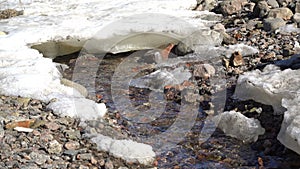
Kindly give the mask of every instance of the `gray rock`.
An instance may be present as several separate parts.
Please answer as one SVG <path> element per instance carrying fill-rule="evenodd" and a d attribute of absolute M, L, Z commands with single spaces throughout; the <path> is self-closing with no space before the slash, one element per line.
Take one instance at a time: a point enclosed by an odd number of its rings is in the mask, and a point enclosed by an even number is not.
<path fill-rule="evenodd" d="M 84 154 L 79 154 L 77 155 L 77 159 L 84 160 L 91 160 L 93 157 L 94 156 L 90 153 L 82 153 Z"/>
<path fill-rule="evenodd" d="M 245 3 L 244 10 L 248 12 L 253 12 L 254 8 L 256 4 L 256 3 L 251 2 L 246 4 Z"/>
<path fill-rule="evenodd" d="M 255 29 L 257 24 L 261 22 L 262 21 L 250 20 L 247 22 L 246 29 L 251 30 Z"/>
<path fill-rule="evenodd" d="M 289 5 L 293 0 L 277 0 L 277 2 L 278 2 L 280 6 L 285 7 Z"/>
<path fill-rule="evenodd" d="M 34 162 L 39 165 L 42 165 L 46 163 L 46 161 L 50 159 L 50 157 L 44 154 L 39 153 L 35 152 L 31 152 L 29 155 L 29 156 L 32 160 Z"/>
<path fill-rule="evenodd" d="M 266 16 L 270 10 L 270 9 L 267 2 L 265 1 L 259 1 L 255 6 L 253 10 L 253 15 L 256 17 L 258 17 L 262 18 Z"/>
<path fill-rule="evenodd" d="M 300 13 L 295 13 L 293 17 L 293 21 L 297 23 L 300 23 Z"/>
<path fill-rule="evenodd" d="M 202 9 L 210 11 L 216 7 L 218 3 L 217 4 L 217 0 L 204 0 L 204 6 L 203 4 L 204 8 Z"/>
<path fill-rule="evenodd" d="M 87 166 L 81 165 L 80 164 L 79 169 L 89 169 L 89 167 Z"/>
<path fill-rule="evenodd" d="M 105 168 L 108 169 L 114 169 L 114 166 L 111 160 L 107 160 L 105 164 Z"/>
<path fill-rule="evenodd" d="M 269 5 L 273 8 L 279 8 L 279 5 L 277 1 L 275 0 L 267 0 L 268 5 Z"/>
<path fill-rule="evenodd" d="M 247 3 L 247 0 L 225 0 L 220 3 L 220 9 L 224 16 L 225 15 L 230 15 L 240 12 L 245 4 Z"/>
<path fill-rule="evenodd" d="M 293 12 L 288 8 L 275 8 L 277 9 L 272 9 L 270 10 L 268 16 L 266 17 L 271 18 L 281 18 L 285 20 L 287 20 L 291 19 L 292 15 L 293 17 Z"/>
<path fill-rule="evenodd" d="M 298 2 L 300 1 L 296 2 L 295 9 L 295 13 L 300 13 L 300 2 Z"/>
<path fill-rule="evenodd" d="M 266 31 L 274 31 L 279 28 L 286 25 L 286 22 L 281 18 L 269 18 L 265 19 L 263 23 L 264 29 Z"/>
<path fill-rule="evenodd" d="M 218 32 L 225 32 L 226 30 L 225 26 L 223 24 L 219 23 L 217 23 L 217 24 L 213 26 L 213 30 L 217 31 Z"/>
<path fill-rule="evenodd" d="M 21 165 L 20 168 L 25 169 L 40 169 L 40 167 L 39 167 L 35 164 L 23 164 L 25 165 Z"/>
<path fill-rule="evenodd" d="M 76 130 L 65 130 L 64 132 L 66 137 L 70 139 L 74 139 L 81 138 L 81 136 L 80 131 Z"/>

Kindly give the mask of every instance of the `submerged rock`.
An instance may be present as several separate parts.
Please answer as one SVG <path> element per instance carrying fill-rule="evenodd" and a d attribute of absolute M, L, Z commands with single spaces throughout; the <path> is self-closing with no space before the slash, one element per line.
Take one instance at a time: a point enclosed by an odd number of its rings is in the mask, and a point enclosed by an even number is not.
<path fill-rule="evenodd" d="M 227 135 L 241 140 L 244 142 L 253 142 L 257 141 L 259 135 L 260 135 L 264 134 L 265 130 L 265 129 L 261 127 L 260 123 L 257 119 L 249 118 L 248 118 L 239 112 L 231 111 L 227 112 L 222 113 L 216 117 L 219 120 L 218 127 L 220 129 Z"/>

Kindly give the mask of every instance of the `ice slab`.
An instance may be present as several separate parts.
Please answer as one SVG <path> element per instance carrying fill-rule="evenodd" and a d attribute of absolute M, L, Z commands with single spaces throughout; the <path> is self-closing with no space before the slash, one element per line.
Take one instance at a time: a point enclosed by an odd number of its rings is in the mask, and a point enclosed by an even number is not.
<path fill-rule="evenodd" d="M 106 136 L 99 134 L 96 135 L 91 137 L 92 142 L 96 143 L 99 150 L 106 151 L 110 153 L 112 155 L 123 159 L 130 163 L 135 163 L 137 162 L 141 164 L 148 165 L 152 165 L 155 159 L 155 154 L 150 145 L 148 145 L 140 143 L 130 140 L 116 140 Z"/>
<path fill-rule="evenodd" d="M 20 5 L 19 0 L 10 0 L 12 1 L 2 3 L 4 8 L 24 9 L 24 15 L 4 20 L 0 20 L 0 31 L 8 33 L 0 35 L 0 94 L 35 98 L 48 102 L 57 100 L 49 105 L 57 114 L 80 117 L 84 119 L 92 119 L 103 116 L 106 110 L 104 106 L 91 101 L 84 98 L 83 93 L 61 83 L 61 75 L 52 60 L 42 56 L 53 58 L 57 56 L 72 53 L 81 49 L 87 41 L 93 37 L 100 37 L 100 44 L 99 49 L 106 52 L 118 52 L 125 51 L 126 43 L 132 43 L 135 49 L 155 47 L 160 43 L 173 42 L 169 39 L 188 36 L 192 29 L 186 29 L 190 24 L 192 28 L 201 29 L 207 29 L 213 24 L 219 21 L 222 16 L 209 12 L 193 11 L 197 4 L 196 0 L 189 0 L 185 1 L 177 0 L 154 0 L 148 1 L 130 0 L 126 1 L 118 0 L 113 1 L 107 0 L 79 0 L 75 1 L 67 0 L 52 0 L 54 1 L 42 0 L 37 1 L 29 0 L 22 0 Z M 152 19 L 161 20 L 160 24 L 148 24 L 149 20 L 141 18 L 144 13 L 153 13 L 160 16 L 171 16 L 166 18 L 157 17 Z M 139 46 L 137 45 L 144 35 L 142 34 L 149 31 L 160 36 L 150 36 L 148 41 L 143 38 L 144 44 Z M 105 48 L 108 43 L 115 40 L 121 44 L 117 45 L 109 50 Z M 176 20 L 181 20 L 188 24 L 180 25 L 176 25 Z M 121 22 L 116 22 L 117 26 L 113 30 L 109 24 L 114 23 L 118 20 Z M 130 35 L 132 41 L 119 41 Z M 82 105 L 86 105 L 89 109 L 83 109 Z M 41 54 L 36 50 L 31 49 L 30 47 L 40 50 Z M 138 16 L 129 20 L 132 15 Z M 165 33 L 171 36 L 161 36 Z M 127 50 L 134 49 L 127 46 Z M 93 35 L 100 31 L 98 36 Z M 75 102 L 78 106 L 70 104 Z M 106 34 L 101 34 L 101 29 Z M 119 24 L 124 22 L 124 26 Z M 135 36 L 138 32 L 140 36 Z M 125 16 L 127 19 L 122 20 Z M 104 31 L 110 31 L 110 33 Z"/>
<path fill-rule="evenodd" d="M 224 112 L 217 116 L 215 117 L 219 119 L 218 128 L 220 129 L 227 135 L 238 139 L 243 141 L 244 142 L 253 142 L 257 141 L 259 135 L 260 135 L 264 134 L 265 130 L 265 129 L 261 127 L 259 120 L 252 118 L 248 118 L 239 112 L 234 111 L 230 111 L 228 112 Z"/>
<path fill-rule="evenodd" d="M 281 71 L 280 68 L 274 65 L 267 65 L 262 71 L 258 70 L 251 71 L 244 74 L 239 77 L 237 87 L 234 95 L 238 98 L 245 100 L 253 99 L 258 102 L 265 104 L 272 105 L 275 113 L 280 114 L 284 113 L 284 118 L 282 123 L 280 132 L 277 137 L 280 142 L 288 148 L 300 154 L 300 143 L 299 139 L 300 123 L 300 115 L 299 111 L 300 107 L 300 86 L 298 85 L 300 82 L 300 70 L 298 69 L 294 70 L 288 69 Z"/>
<path fill-rule="evenodd" d="M 268 105 L 272 105 L 274 110 L 274 114 L 282 114 L 286 110 L 281 104 L 283 98 L 291 99 L 295 97 L 298 90 L 299 90 L 299 86 L 295 84 L 299 83 L 300 71 L 288 69 L 281 71 L 280 68 L 273 65 L 268 65 L 261 71 L 257 69 L 253 71 L 244 73 L 246 74 L 240 76 L 238 80 L 237 85 L 234 96 L 240 99 L 244 100 L 248 100 L 252 99 L 258 102 Z"/>

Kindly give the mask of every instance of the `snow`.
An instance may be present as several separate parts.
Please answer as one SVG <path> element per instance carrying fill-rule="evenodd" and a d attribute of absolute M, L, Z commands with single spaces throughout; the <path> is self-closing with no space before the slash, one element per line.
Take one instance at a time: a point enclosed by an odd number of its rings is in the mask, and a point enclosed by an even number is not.
<path fill-rule="evenodd" d="M 286 69 L 282 71 L 277 67 L 273 65 L 267 65 L 263 71 L 257 70 L 247 72 L 239 77 L 237 87 L 234 95 L 238 98 L 244 100 L 249 100 L 251 99 L 261 103 L 273 106 L 274 112 L 276 114 L 284 114 L 284 118 L 282 123 L 280 132 L 277 137 L 280 142 L 288 148 L 300 154 L 300 116 L 299 112 L 300 106 L 300 86 L 298 85 L 300 82 L 300 69 L 296 70 Z"/>
<path fill-rule="evenodd" d="M 152 165 L 155 159 L 155 154 L 151 146 L 144 144 L 138 143 L 134 141 L 130 140 L 115 140 L 109 137 L 99 134 L 98 134 L 94 136 L 90 135 L 92 142 L 96 143 L 99 150 L 104 151 L 108 151 L 113 155 L 116 157 L 119 157 L 125 160 L 130 163 L 133 163 L 138 162 L 141 164 L 148 165 Z"/>

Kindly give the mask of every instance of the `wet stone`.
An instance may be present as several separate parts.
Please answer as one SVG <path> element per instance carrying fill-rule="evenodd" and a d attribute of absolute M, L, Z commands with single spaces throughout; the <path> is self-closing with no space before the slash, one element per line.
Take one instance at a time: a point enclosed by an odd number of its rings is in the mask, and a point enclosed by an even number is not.
<path fill-rule="evenodd" d="M 209 64 L 198 64 L 200 65 L 196 65 L 195 64 L 194 69 L 193 75 L 196 77 L 204 78 L 205 79 L 209 78 L 215 74 L 215 68 Z"/>

